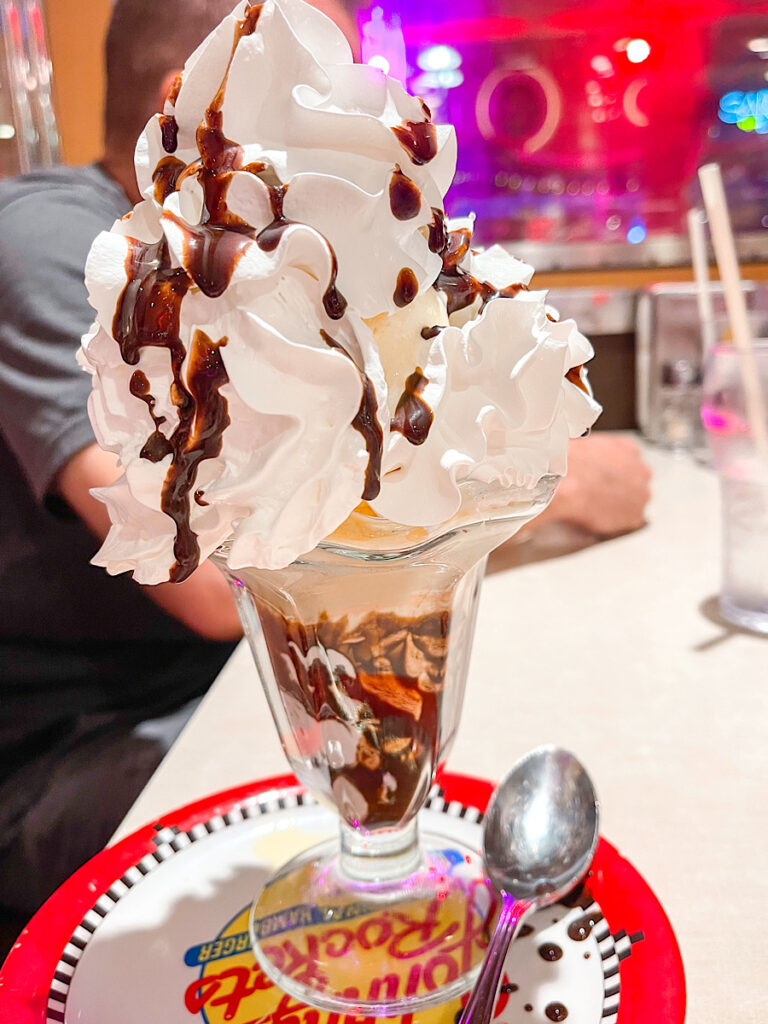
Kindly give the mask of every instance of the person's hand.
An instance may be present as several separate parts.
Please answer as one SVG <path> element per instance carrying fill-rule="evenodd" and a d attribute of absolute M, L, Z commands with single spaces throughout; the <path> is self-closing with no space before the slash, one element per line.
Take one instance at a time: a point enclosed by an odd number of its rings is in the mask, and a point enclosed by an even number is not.
<path fill-rule="evenodd" d="M 533 524 L 551 521 L 566 522 L 600 537 L 616 536 L 639 528 L 645 524 L 645 509 L 650 497 L 651 472 L 643 460 L 638 446 L 632 439 L 607 433 L 596 432 L 585 438 L 570 441 L 568 456 L 568 471 L 549 507 Z"/>

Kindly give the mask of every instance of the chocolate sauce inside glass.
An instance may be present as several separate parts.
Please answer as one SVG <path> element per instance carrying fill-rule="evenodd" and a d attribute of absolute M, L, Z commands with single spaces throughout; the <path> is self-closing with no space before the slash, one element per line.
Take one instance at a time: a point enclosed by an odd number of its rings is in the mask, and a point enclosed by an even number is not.
<path fill-rule="evenodd" d="M 159 122 L 163 147 L 166 153 L 172 154 L 176 151 L 178 143 L 178 125 L 176 119 L 173 115 L 164 115 L 160 115 Z"/>
<path fill-rule="evenodd" d="M 568 1012 L 566 1007 L 561 1003 L 555 1002 L 547 1005 L 545 1009 L 545 1014 L 549 1020 L 556 1022 L 564 1021 L 568 1016 Z"/>
<path fill-rule="evenodd" d="M 397 164 L 390 182 L 390 204 L 393 215 L 400 221 L 405 221 L 415 218 L 419 214 L 421 207 L 421 192 L 418 186 L 402 172 Z"/>
<path fill-rule="evenodd" d="M 551 943 L 547 943 L 541 945 L 538 949 L 539 956 L 546 961 L 551 962 L 555 962 L 561 959 L 563 955 L 563 951 L 557 944 Z"/>
<path fill-rule="evenodd" d="M 154 186 L 154 196 L 157 203 L 162 206 L 166 199 L 176 191 L 180 176 L 186 169 L 184 162 L 173 156 L 167 156 L 159 161 L 152 175 Z"/>
<path fill-rule="evenodd" d="M 400 272 L 398 276 L 396 289 L 394 295 L 394 303 L 400 308 L 407 306 L 415 299 L 418 292 L 418 281 L 413 271 L 409 268 L 403 268 Z"/>
<path fill-rule="evenodd" d="M 440 325 L 434 325 L 436 326 L 422 328 L 421 332 L 421 337 L 425 340 L 431 340 L 437 336 L 444 328 Z"/>
<path fill-rule="evenodd" d="M 394 826 L 422 796 L 422 788 L 429 785 L 437 754 L 439 716 L 444 682 L 450 614 L 437 612 L 414 620 L 383 613 L 372 613 L 351 628 L 346 619 L 307 623 L 288 618 L 260 602 L 259 617 L 278 686 L 290 704 L 297 705 L 322 728 L 340 722 L 355 737 L 357 749 L 342 762 L 327 763 L 329 789 L 340 779 L 350 784 L 364 797 L 367 808 L 363 823 L 367 828 Z M 352 676 L 339 667 L 339 654 L 352 666 Z M 350 698 L 354 703 L 356 721 L 350 721 Z"/>
<path fill-rule="evenodd" d="M 571 923 L 568 928 L 568 936 L 574 941 L 580 942 L 586 940 L 590 935 L 595 927 L 603 918 L 602 913 L 596 908 Z"/>
<path fill-rule="evenodd" d="M 383 433 L 377 417 L 378 405 L 374 387 L 369 377 L 354 361 L 352 357 L 343 346 L 329 335 L 325 330 L 321 329 L 320 335 L 328 346 L 341 352 L 349 358 L 357 368 L 363 385 L 363 396 L 359 410 L 351 424 L 363 437 L 369 457 L 362 499 L 368 501 L 375 499 L 381 491 L 381 470 L 383 451 Z"/>
<path fill-rule="evenodd" d="M 433 412 L 420 395 L 429 382 L 418 366 L 414 373 L 407 378 L 404 391 L 398 402 L 394 416 L 391 421 L 391 430 L 399 432 L 414 446 L 419 446 L 425 442 L 428 436 L 434 420 Z"/>
<path fill-rule="evenodd" d="M 438 151 L 436 127 L 429 121 L 419 122 L 405 121 L 400 125 L 394 126 L 392 130 L 403 147 L 408 153 L 413 163 L 417 165 L 423 165 L 434 159 Z"/>

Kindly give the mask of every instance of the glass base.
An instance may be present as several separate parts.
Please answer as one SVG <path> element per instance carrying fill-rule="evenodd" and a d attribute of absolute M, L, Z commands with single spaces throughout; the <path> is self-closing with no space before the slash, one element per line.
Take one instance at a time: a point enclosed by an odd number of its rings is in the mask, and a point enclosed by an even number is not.
<path fill-rule="evenodd" d="M 394 1016 L 416 1012 L 455 998 L 472 988 L 487 947 L 496 902 L 479 854 L 455 840 L 428 833 L 421 837 L 418 853 L 404 876 L 383 882 L 350 876 L 342 870 L 342 857 L 338 840 L 316 846 L 287 863 L 268 881 L 252 907 L 250 929 L 255 955 L 267 976 L 286 993 L 314 1007 L 347 1015 Z"/>
<path fill-rule="evenodd" d="M 737 603 L 726 595 L 721 595 L 720 602 L 720 610 L 723 617 L 727 621 L 744 629 L 768 635 L 768 606 L 764 602 L 761 607 L 750 607 Z"/>

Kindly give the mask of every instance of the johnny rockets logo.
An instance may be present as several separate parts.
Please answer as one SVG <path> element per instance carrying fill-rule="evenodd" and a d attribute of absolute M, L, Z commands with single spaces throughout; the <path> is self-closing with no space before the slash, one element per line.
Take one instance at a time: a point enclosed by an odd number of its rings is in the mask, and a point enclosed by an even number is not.
<path fill-rule="evenodd" d="M 334 909 L 332 924 L 314 907 L 297 907 L 259 922 L 263 949 L 278 968 L 304 983 L 322 979 L 322 964 L 329 960 L 349 965 L 348 998 L 389 999 L 436 990 L 458 977 L 482 958 L 488 942 L 488 924 L 492 914 L 492 903 L 483 885 L 477 899 L 471 898 L 465 906 L 448 898 L 414 904 L 408 913 L 380 911 L 366 914 L 358 904 Z M 185 988 L 184 1005 L 189 1014 L 198 1015 L 208 1024 L 371 1024 L 366 1018 L 345 1017 L 312 1009 L 288 996 L 275 987 L 254 961 L 248 929 L 249 908 L 245 908 L 214 940 L 188 949 L 184 959 L 188 967 L 200 969 L 200 975 Z M 418 1014 L 418 1024 L 451 1024 L 460 1005 L 460 1001 Z M 360 980 L 373 950 L 379 960 L 383 951 L 386 955 L 387 970 L 361 984 Z M 413 1015 L 406 1016 L 404 1024 L 413 1024 Z"/>

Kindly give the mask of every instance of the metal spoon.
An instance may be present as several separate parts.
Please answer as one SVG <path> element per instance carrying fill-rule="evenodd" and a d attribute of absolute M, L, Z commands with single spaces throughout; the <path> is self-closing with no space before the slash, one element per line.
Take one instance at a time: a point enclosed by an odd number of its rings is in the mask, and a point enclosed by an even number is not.
<path fill-rule="evenodd" d="M 484 860 L 490 879 L 501 894 L 502 903 L 494 933 L 476 984 L 460 1019 L 460 1024 L 486 1024 L 490 1020 L 507 950 L 524 918 L 531 912 L 560 900 L 586 875 L 598 842 L 598 804 L 593 786 L 584 768 L 572 754 L 552 746 L 537 748 L 519 761 L 501 782 L 492 796 L 484 822 Z"/>

